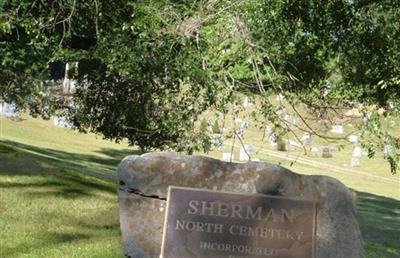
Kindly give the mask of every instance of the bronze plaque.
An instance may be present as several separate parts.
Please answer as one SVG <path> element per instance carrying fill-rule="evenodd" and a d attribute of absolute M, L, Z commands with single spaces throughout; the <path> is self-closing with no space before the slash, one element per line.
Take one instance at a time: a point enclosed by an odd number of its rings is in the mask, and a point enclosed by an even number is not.
<path fill-rule="evenodd" d="M 230 193 L 171 186 L 168 191 L 166 216 L 165 221 L 161 254 L 161 258 L 260 258 L 264 257 L 285 258 L 314 258 L 315 220 L 315 204 L 311 201 L 256 194 Z"/>

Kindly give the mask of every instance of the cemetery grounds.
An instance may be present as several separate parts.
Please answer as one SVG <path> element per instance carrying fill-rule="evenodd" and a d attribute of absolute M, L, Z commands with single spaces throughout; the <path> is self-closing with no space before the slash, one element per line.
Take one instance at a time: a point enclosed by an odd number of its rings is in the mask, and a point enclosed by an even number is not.
<path fill-rule="evenodd" d="M 55 127 L 51 121 L 31 118 L 23 114 L 20 120 L 11 120 L 0 116 L 0 257 L 123 257 L 122 242 L 119 227 L 119 216 L 116 177 L 116 167 L 123 157 L 130 154 L 140 154 L 137 150 L 124 144 L 116 144 L 93 134 L 81 134 L 70 129 Z M 331 158 L 303 155 L 300 149 L 289 148 L 287 152 L 279 152 L 267 143 L 260 141 L 262 133 L 250 124 L 244 135 L 245 143 L 252 143 L 254 147 L 251 157 L 267 162 L 280 164 L 298 173 L 313 175 L 327 175 L 336 178 L 357 192 L 357 215 L 364 238 L 366 257 L 374 258 L 389 257 L 400 257 L 400 195 L 399 174 L 391 176 L 388 166 L 381 156 L 371 160 L 364 156 L 360 158 L 361 167 L 349 167 L 353 146 L 346 144 L 343 150 L 333 152 Z M 206 155 L 217 158 L 223 157 L 221 151 L 233 151 L 234 156 L 238 159 L 240 145 L 238 141 L 232 146 L 233 141 L 226 141 L 225 150 L 211 152 Z M 345 127 L 346 132 L 352 128 Z"/>

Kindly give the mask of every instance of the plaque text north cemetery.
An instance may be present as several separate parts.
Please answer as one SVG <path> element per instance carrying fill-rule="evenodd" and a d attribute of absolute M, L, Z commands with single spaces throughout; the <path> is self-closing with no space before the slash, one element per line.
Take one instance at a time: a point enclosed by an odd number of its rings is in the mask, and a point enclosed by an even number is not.
<path fill-rule="evenodd" d="M 178 187 L 170 187 L 167 199 L 168 203 L 164 229 L 161 258 L 172 258 L 181 257 L 190 258 L 194 257 L 199 258 L 213 257 L 218 258 L 245 258 L 282 257 L 310 258 L 314 257 L 315 213 L 315 206 L 313 202 L 299 199 L 295 199 L 257 194 L 230 193 Z"/>

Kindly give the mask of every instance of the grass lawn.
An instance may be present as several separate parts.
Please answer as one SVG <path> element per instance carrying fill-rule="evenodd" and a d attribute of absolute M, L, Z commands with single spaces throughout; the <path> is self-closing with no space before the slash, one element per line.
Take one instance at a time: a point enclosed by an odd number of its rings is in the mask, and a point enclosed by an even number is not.
<path fill-rule="evenodd" d="M 121 237 L 119 227 L 118 197 L 114 180 L 116 166 L 124 156 L 138 152 L 133 148 L 129 148 L 125 143 L 117 144 L 104 140 L 92 134 L 80 134 L 71 130 L 53 127 L 52 122 L 25 117 L 23 121 L 13 121 L 0 117 L 0 230 L 2 238 L 0 242 L 0 257 L 123 257 Z M 357 191 L 358 197 L 357 213 L 364 238 L 367 257 L 400 257 L 400 243 L 398 239 L 400 232 L 400 200 L 399 185 L 383 182 L 358 175 L 349 174 L 312 167 L 302 164 L 296 163 L 290 168 L 298 173 L 330 175 L 337 178 L 350 187 Z M 289 161 L 260 154 L 259 159 L 289 166 Z M 386 175 L 379 171 L 372 174 L 394 178 L 390 174 Z M 222 153 L 212 152 L 211 156 L 220 158 Z"/>

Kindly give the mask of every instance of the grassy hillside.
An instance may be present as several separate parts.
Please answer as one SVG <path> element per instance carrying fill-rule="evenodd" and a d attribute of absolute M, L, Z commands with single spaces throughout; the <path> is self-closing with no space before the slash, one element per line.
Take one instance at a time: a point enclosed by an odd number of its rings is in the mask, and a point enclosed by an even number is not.
<path fill-rule="evenodd" d="M 120 160 L 127 155 L 136 153 L 136 149 L 130 148 L 125 144 L 117 144 L 104 140 L 91 134 L 80 134 L 71 130 L 54 127 L 51 121 L 23 117 L 23 121 L 16 121 L 0 118 L 0 230 L 2 237 L 0 244 L 0 257 L 123 257 L 119 223 L 118 200 L 115 181 L 115 169 Z M 400 245 L 397 238 L 400 233 L 400 196 L 398 184 L 361 174 L 345 173 L 331 169 L 322 169 L 295 162 L 291 169 L 297 172 L 308 174 L 321 174 L 333 176 L 357 191 L 358 197 L 357 212 L 365 241 L 367 257 L 400 257 Z M 262 160 L 279 163 L 289 167 L 290 161 L 260 152 L 256 156 Z M 365 172 L 395 180 L 399 177 L 372 171 Z M 210 156 L 221 157 L 221 152 L 212 152 Z M 374 166 L 379 167 L 383 164 L 378 160 Z"/>

